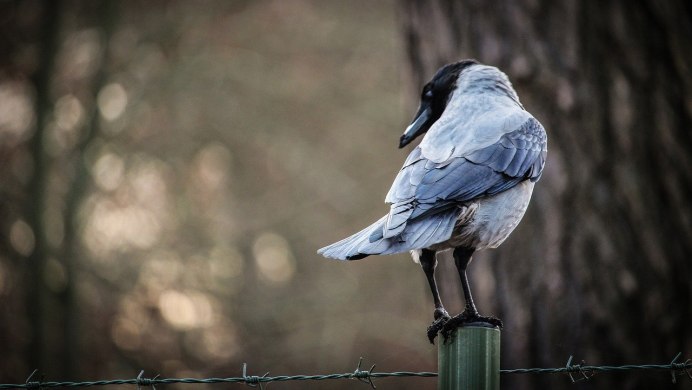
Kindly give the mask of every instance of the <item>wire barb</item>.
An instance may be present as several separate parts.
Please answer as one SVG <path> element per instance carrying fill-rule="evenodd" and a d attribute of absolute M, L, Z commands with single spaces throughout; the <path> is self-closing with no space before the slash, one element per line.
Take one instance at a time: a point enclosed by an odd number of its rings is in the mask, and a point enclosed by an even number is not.
<path fill-rule="evenodd" d="M 677 376 L 687 375 L 692 381 L 692 359 L 688 359 L 681 363 L 677 363 L 677 361 L 681 356 L 683 352 L 678 352 L 670 363 L 670 371 L 671 375 L 672 383 L 677 383 Z"/>
<path fill-rule="evenodd" d="M 591 370 L 585 370 L 584 367 L 585 362 L 582 360 L 581 364 L 571 365 L 573 358 L 571 354 L 565 366 L 565 371 L 567 372 L 570 379 L 572 383 L 583 381 L 587 381 L 588 380 L 596 374 Z M 578 372 L 582 376 L 575 379 L 574 375 L 572 374 Z"/>
<path fill-rule="evenodd" d="M 41 379 L 32 382 L 31 379 L 38 373 L 38 369 L 34 369 L 27 379 L 26 378 L 25 384 L 27 389 L 36 389 L 40 390 L 41 388 Z"/>
<path fill-rule="evenodd" d="M 377 389 L 373 381 L 371 376 L 372 372 L 376 365 L 374 363 L 369 370 L 361 370 L 361 365 L 364 357 L 360 357 L 356 368 L 349 378 L 356 379 L 361 382 L 368 384 L 374 389 Z"/>
<path fill-rule="evenodd" d="M 157 379 L 161 376 L 158 374 L 153 378 L 147 378 L 143 377 L 144 371 L 145 370 L 141 370 L 139 374 L 136 378 L 136 382 L 137 390 L 141 390 L 142 386 L 146 387 L 150 387 L 154 390 L 156 390 L 156 389 L 155 385 L 158 383 Z"/>
<path fill-rule="evenodd" d="M 251 387 L 258 387 L 262 390 L 264 389 L 262 383 L 262 381 L 266 378 L 269 373 L 269 372 L 266 373 L 262 376 L 247 376 L 247 363 L 243 363 L 242 373 L 242 377 L 246 385 L 250 386 Z"/>

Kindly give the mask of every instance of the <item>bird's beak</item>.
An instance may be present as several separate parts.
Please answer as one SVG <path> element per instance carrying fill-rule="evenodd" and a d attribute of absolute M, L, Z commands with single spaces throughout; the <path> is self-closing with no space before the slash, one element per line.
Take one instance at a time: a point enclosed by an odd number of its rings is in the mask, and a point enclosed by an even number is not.
<path fill-rule="evenodd" d="M 417 114 L 413 121 L 406 129 L 400 139 L 399 148 L 402 148 L 408 144 L 420 135 L 426 132 L 429 128 L 429 124 L 427 123 L 431 116 L 431 108 L 427 105 L 421 105 Z"/>

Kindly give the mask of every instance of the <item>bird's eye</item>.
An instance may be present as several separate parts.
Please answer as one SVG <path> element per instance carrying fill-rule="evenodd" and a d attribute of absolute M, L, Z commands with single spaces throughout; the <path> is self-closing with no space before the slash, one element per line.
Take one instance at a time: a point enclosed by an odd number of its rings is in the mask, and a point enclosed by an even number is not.
<path fill-rule="evenodd" d="M 427 83 L 423 88 L 421 96 L 421 99 L 425 100 L 433 98 L 432 87 L 431 83 Z"/>

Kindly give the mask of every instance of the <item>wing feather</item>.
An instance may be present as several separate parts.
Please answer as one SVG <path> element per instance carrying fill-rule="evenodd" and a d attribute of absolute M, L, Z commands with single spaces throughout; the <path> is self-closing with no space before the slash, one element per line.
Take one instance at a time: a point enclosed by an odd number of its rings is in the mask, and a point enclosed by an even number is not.
<path fill-rule="evenodd" d="M 435 227 L 426 225 L 424 231 L 433 235 L 426 238 L 417 236 L 411 237 L 413 229 L 407 229 L 412 222 L 424 217 L 429 218 L 437 213 L 446 212 L 459 205 L 481 197 L 493 195 L 508 190 L 524 180 L 538 181 L 544 167 L 547 150 L 547 138 L 543 127 L 532 116 L 517 128 L 504 134 L 494 143 L 472 151 L 462 156 L 454 156 L 452 151 L 450 159 L 436 163 L 426 158 L 420 147 L 413 150 L 394 182 L 385 200 L 391 204 L 390 212 L 382 228 L 382 234 L 374 232 L 370 239 L 391 238 L 401 235 L 405 241 L 413 239 L 416 243 L 426 241 L 424 246 L 411 246 L 415 248 L 424 247 L 448 239 L 431 233 L 439 231 Z"/>

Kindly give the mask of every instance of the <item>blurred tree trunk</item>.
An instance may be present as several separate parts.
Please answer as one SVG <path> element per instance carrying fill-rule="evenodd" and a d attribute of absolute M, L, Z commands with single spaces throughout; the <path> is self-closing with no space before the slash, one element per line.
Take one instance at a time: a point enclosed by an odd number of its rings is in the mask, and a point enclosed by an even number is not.
<path fill-rule="evenodd" d="M 33 77 L 35 92 L 34 108 L 35 112 L 35 130 L 31 142 L 31 151 L 33 158 L 33 171 L 29 187 L 29 197 L 26 204 L 26 217 L 34 235 L 34 249 L 27 261 L 25 277 L 27 312 L 31 328 L 28 349 L 28 360 L 31 367 L 44 367 L 46 363 L 46 346 L 45 319 L 47 310 L 46 299 L 45 267 L 49 251 L 46 240 L 44 216 L 48 175 L 48 161 L 44 146 L 45 132 L 52 110 L 52 106 L 50 90 L 59 40 L 61 0 L 43 2 L 41 21 L 39 65 Z"/>
<path fill-rule="evenodd" d="M 64 198 L 64 234 L 61 248 L 51 248 L 47 242 L 45 214 L 47 200 L 58 195 L 49 187 L 52 161 L 46 154 L 44 143 L 47 129 L 51 120 L 53 103 L 52 80 L 56 70 L 55 62 L 59 52 L 61 15 L 65 6 L 60 0 L 42 3 L 40 63 L 32 80 L 35 91 L 35 114 L 36 122 L 31 151 L 34 159 L 34 166 L 26 215 L 35 237 L 34 250 L 26 265 L 27 314 L 31 327 L 31 336 L 28 348 L 28 362 L 30 367 L 39 369 L 43 374 L 76 377 L 79 365 L 81 335 L 79 322 L 80 318 L 76 280 L 78 276 L 82 250 L 79 232 L 79 210 L 89 186 L 89 176 L 84 154 L 91 141 L 99 134 L 99 120 L 96 97 L 106 81 L 108 58 L 108 43 L 113 33 L 116 16 L 115 2 L 102 1 L 91 22 L 98 27 L 101 35 L 99 64 L 91 85 L 91 100 L 86 102 L 88 118 L 78 143 L 64 161 L 72 160 L 68 167 L 74 167 L 74 172 L 68 176 L 71 180 Z M 66 282 L 61 289 L 48 288 L 47 260 L 52 256 L 58 258 L 63 268 Z"/>
<path fill-rule="evenodd" d="M 503 336 L 503 367 L 562 366 L 570 354 L 591 364 L 631 362 L 667 363 L 680 350 L 688 358 L 692 353 L 692 267 L 688 258 L 692 251 L 692 113 L 692 39 L 692 3 L 681 1 L 656 2 L 580 1 L 552 2 L 516 1 L 491 2 L 440 0 L 425 2 L 410 0 L 401 3 L 401 20 L 414 89 L 418 89 L 441 64 L 471 57 L 503 69 L 513 82 L 525 106 L 545 125 L 549 135 L 549 155 L 546 169 L 523 224 L 499 250 L 479 256 L 491 261 L 496 288 L 490 300 L 507 325 Z M 671 381 L 669 376 L 653 374 L 607 375 L 585 384 L 595 388 L 661 388 Z M 506 388 L 548 386 L 552 388 L 571 385 L 564 377 L 536 376 L 505 379 Z"/>

